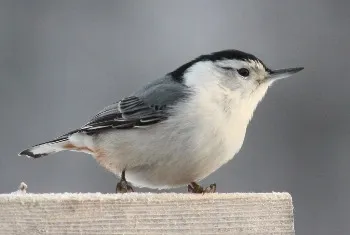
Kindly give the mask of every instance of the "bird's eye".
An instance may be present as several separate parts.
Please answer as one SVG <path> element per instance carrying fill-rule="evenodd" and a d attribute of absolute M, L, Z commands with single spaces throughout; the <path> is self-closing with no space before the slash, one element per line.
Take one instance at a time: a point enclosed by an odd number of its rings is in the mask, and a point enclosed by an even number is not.
<path fill-rule="evenodd" d="M 244 77 L 248 77 L 249 75 L 249 70 L 245 68 L 240 68 L 242 69 L 238 69 L 238 73 L 242 76 Z"/>

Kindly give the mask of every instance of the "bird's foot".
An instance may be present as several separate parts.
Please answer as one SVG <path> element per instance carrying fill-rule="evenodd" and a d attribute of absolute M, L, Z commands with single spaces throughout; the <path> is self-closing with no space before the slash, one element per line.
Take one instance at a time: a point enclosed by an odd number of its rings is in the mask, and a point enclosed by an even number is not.
<path fill-rule="evenodd" d="M 205 188 L 204 188 L 196 183 L 195 182 L 191 182 L 188 186 L 188 192 L 191 193 L 195 193 L 199 194 L 198 193 L 202 194 L 207 193 L 215 193 L 216 191 L 216 185 L 215 183 Z"/>
<path fill-rule="evenodd" d="M 134 191 L 130 183 L 126 181 L 125 176 L 125 170 L 122 172 L 121 179 L 117 185 L 116 188 L 116 192 L 119 193 L 125 193 L 134 192 Z"/>
<path fill-rule="evenodd" d="M 134 192 L 134 191 L 130 183 L 125 180 L 122 179 L 117 185 L 116 188 L 116 192 L 119 193 L 125 193 Z"/>

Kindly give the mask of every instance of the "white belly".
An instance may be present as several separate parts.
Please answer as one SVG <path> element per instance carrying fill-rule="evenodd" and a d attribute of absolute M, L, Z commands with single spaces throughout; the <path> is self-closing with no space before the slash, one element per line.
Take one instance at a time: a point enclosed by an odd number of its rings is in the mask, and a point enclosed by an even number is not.
<path fill-rule="evenodd" d="M 182 135 L 176 134 L 177 130 L 172 132 L 164 133 L 158 126 L 149 130 L 119 131 L 111 132 L 104 134 L 101 140 L 101 148 L 106 151 L 105 156 L 99 160 L 100 164 L 116 174 L 120 174 L 122 170 L 126 169 L 126 179 L 137 186 L 153 188 L 164 188 L 182 186 L 194 181 L 198 181 L 204 178 L 231 159 L 240 150 L 244 136 L 230 141 L 213 133 L 196 133 L 200 135 L 193 134 L 194 130 L 181 129 Z"/>
<path fill-rule="evenodd" d="M 192 103 L 182 106 L 182 111 L 177 111 L 175 115 L 163 122 L 143 129 L 115 130 L 101 134 L 96 141 L 96 147 L 104 151 L 103 156 L 97 159 L 101 164 L 109 170 L 119 175 L 122 170 L 126 169 L 126 179 L 136 186 L 154 188 L 166 188 L 182 186 L 194 181 L 201 180 L 216 170 L 231 159 L 238 152 L 242 145 L 249 120 L 245 115 L 241 115 L 241 110 L 231 110 L 228 114 L 220 107 L 215 104 L 205 103 L 202 108 L 198 106 L 202 104 Z"/>

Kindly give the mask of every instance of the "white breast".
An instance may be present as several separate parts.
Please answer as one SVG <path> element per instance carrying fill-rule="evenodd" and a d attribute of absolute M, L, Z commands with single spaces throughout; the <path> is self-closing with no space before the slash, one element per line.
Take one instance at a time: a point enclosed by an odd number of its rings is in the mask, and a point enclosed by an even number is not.
<path fill-rule="evenodd" d="M 233 158 L 235 154 L 239 151 L 243 143 L 247 127 L 253 112 L 249 106 L 242 106 L 241 102 L 233 95 L 218 86 L 210 86 L 216 91 L 204 89 L 197 92 L 195 97 L 185 107 L 179 117 L 178 123 L 187 123 L 187 125 L 192 126 L 190 134 L 191 136 L 191 147 L 190 151 L 196 166 L 197 180 L 205 177 Z"/>
<path fill-rule="evenodd" d="M 219 86 L 210 86 L 216 91 L 205 89 L 199 90 L 196 94 L 184 102 L 175 106 L 173 114 L 169 119 L 161 123 L 148 128 L 125 130 L 116 130 L 105 133 L 99 137 L 97 146 L 104 151 L 105 158 L 98 159 L 101 164 L 111 171 L 117 174 L 126 168 L 126 178 L 135 185 L 153 188 L 165 188 L 185 185 L 193 181 L 201 180 L 230 160 L 241 148 L 245 135 L 247 126 L 256 106 L 245 102 L 244 106 L 232 93 L 224 90 Z"/>

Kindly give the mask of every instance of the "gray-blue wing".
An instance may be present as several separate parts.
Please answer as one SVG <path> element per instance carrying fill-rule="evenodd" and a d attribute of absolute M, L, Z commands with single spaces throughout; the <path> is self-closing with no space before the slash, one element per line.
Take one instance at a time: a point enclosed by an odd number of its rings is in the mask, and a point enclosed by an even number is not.
<path fill-rule="evenodd" d="M 96 115 L 91 121 L 81 128 L 81 130 L 91 134 L 104 130 L 109 129 L 125 129 L 139 127 L 143 127 L 151 125 L 159 122 L 163 120 L 167 119 L 167 113 L 165 110 L 165 106 L 161 107 L 154 105 L 148 105 L 139 98 L 135 96 L 131 96 L 125 98 L 118 102 L 112 105 L 107 107 Z"/>
<path fill-rule="evenodd" d="M 93 134 L 104 130 L 113 129 L 126 129 L 150 126 L 167 119 L 169 115 L 169 108 L 178 102 L 178 101 L 187 96 L 187 87 L 179 83 L 173 81 L 168 78 L 163 78 L 152 83 L 130 96 L 123 99 L 118 102 L 106 107 L 96 115 L 85 125 L 80 130 L 89 134 Z"/>

